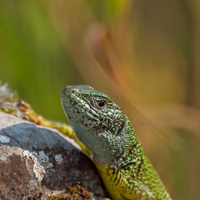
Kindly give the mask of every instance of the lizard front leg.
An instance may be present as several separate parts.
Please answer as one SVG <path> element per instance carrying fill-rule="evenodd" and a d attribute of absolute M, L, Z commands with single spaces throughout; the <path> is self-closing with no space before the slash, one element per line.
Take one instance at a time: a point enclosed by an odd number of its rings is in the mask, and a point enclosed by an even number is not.
<path fill-rule="evenodd" d="M 155 198 L 151 191 L 143 184 L 140 181 L 136 180 L 135 180 L 131 177 L 130 177 L 123 173 L 123 170 L 118 170 L 110 169 L 110 172 L 108 173 L 110 176 L 111 183 L 114 184 L 119 192 L 125 198 L 123 199 L 132 200 L 139 200 L 137 199 L 144 200 L 155 200 Z"/>

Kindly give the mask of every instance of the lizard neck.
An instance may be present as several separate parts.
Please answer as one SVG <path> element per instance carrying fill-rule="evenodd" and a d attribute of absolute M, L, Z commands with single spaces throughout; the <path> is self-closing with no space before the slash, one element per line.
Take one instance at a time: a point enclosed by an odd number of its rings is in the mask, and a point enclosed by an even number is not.
<path fill-rule="evenodd" d="M 136 135 L 135 131 L 132 126 L 128 119 L 125 124 L 123 132 L 124 130 L 125 132 L 124 136 L 125 141 L 128 141 L 128 144 L 125 145 L 125 148 L 122 155 L 121 155 L 119 159 L 115 160 L 115 162 L 118 168 L 123 168 L 123 167 L 134 163 L 134 164 L 142 162 L 143 158 L 144 160 L 145 154 L 141 144 Z"/>
<path fill-rule="evenodd" d="M 110 166 L 115 168 L 116 169 L 122 168 L 128 165 L 133 164 L 137 165 L 138 163 L 142 163 L 145 157 L 145 155 L 142 146 L 137 137 L 133 128 L 128 119 L 124 122 L 124 127 L 114 141 L 107 138 L 109 134 L 105 132 L 100 135 L 102 141 L 104 139 L 111 143 L 117 143 L 114 145 L 112 145 L 112 149 L 106 150 L 106 148 L 101 143 L 96 146 L 98 146 L 98 150 L 94 152 L 93 153 L 93 161 L 99 163 L 102 167 L 106 165 L 106 166 Z M 103 153 L 103 158 L 102 155 L 102 151 Z"/>

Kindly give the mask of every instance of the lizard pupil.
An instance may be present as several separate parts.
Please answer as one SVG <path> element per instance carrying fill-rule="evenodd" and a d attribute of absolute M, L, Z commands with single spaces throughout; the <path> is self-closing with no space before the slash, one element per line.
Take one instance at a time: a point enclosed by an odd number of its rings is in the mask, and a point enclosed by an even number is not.
<path fill-rule="evenodd" d="M 107 103 L 103 100 L 99 100 L 98 102 L 97 100 L 97 104 L 99 108 L 104 108 L 106 104 Z"/>

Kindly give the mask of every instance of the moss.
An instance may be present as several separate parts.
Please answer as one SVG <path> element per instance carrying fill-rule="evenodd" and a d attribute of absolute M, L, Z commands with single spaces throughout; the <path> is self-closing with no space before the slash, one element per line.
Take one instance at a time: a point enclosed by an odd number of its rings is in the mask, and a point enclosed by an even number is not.
<path fill-rule="evenodd" d="M 93 199 L 91 195 L 88 191 L 87 189 L 86 189 L 82 186 L 81 186 L 79 182 L 78 183 L 69 187 L 69 192 L 66 194 L 65 194 L 58 196 L 49 196 L 48 200 L 72 200 L 70 199 L 77 200 L 91 200 Z"/>

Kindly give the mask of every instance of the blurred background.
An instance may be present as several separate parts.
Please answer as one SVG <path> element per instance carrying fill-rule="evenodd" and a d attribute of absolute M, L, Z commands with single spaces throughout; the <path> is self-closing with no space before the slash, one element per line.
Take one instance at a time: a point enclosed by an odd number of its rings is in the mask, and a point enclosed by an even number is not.
<path fill-rule="evenodd" d="M 61 0 L 57 1 L 51 0 L 0 0 L 0 79 L 2 83 L 8 83 L 12 89 L 17 91 L 20 97 L 31 104 L 38 114 L 52 120 L 67 122 L 60 104 L 60 91 L 65 85 L 76 84 L 88 84 L 96 89 L 104 92 L 117 102 L 130 119 L 147 153 L 161 177 L 173 199 L 180 200 L 191 200 L 198 199 L 200 195 L 200 79 L 200 1 L 194 0 L 151 0 L 147 1 L 141 0 Z"/>

